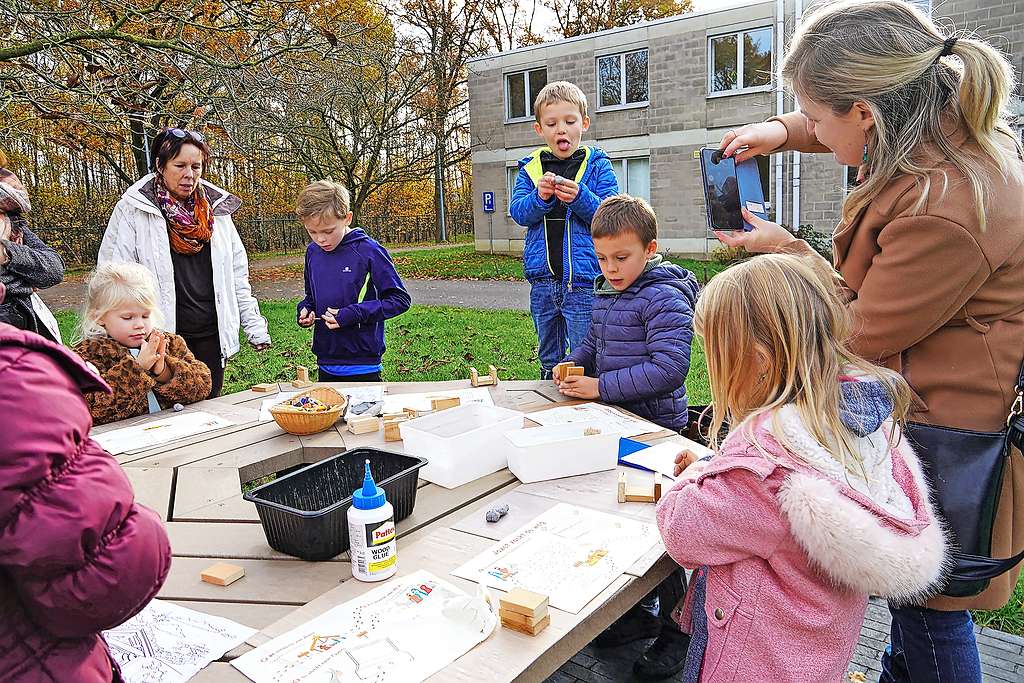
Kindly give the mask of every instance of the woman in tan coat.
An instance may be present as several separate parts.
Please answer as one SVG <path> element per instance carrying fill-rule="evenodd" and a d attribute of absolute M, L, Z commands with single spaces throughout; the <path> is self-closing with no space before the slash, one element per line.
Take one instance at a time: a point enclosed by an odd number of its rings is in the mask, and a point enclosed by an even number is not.
<path fill-rule="evenodd" d="M 741 161 L 757 155 L 792 150 L 833 154 L 839 164 L 860 166 L 861 183 L 847 197 L 833 240 L 835 266 L 842 278 L 860 332 L 852 346 L 864 357 L 902 373 L 915 391 L 911 421 L 972 430 L 997 431 L 1004 427 L 1024 353 L 1024 169 L 1020 146 L 1003 117 L 1013 83 L 1012 70 L 1000 53 L 982 41 L 943 35 L 927 17 L 901 0 L 856 0 L 821 8 L 799 29 L 784 63 L 784 76 L 801 110 L 729 132 L 721 142 L 724 153 Z M 980 665 L 968 608 L 996 609 L 1008 602 L 1021 567 L 992 580 L 988 589 L 973 598 L 940 598 L 923 607 L 893 608 L 892 644 L 883 657 L 882 681 L 980 681 Z M 991 551 L 993 557 L 1008 557 L 1024 549 L 1024 460 L 1015 452 L 1004 477 Z M 814 252 L 782 227 L 745 213 L 754 231 L 718 235 L 724 243 L 754 252 Z"/>

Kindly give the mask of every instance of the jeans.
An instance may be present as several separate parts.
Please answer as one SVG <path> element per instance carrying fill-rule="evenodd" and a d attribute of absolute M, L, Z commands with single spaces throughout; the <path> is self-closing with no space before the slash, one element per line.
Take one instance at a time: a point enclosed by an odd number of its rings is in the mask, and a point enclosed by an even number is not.
<path fill-rule="evenodd" d="M 551 370 L 582 342 L 590 327 L 593 298 L 593 288 L 574 287 L 570 290 L 564 283 L 551 280 L 534 282 L 531 288 L 531 311 L 539 341 L 538 355 L 541 367 L 541 379 L 551 379 Z"/>
<path fill-rule="evenodd" d="M 920 607 L 897 608 L 890 605 L 892 617 L 891 642 L 882 655 L 880 683 L 981 683 L 982 679 L 979 655 L 970 613 L 966 611 L 938 611 Z"/>

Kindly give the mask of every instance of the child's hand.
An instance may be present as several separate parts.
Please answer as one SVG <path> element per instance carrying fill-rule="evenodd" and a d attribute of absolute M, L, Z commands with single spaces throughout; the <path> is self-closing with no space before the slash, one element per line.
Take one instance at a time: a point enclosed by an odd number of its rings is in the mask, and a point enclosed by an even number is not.
<path fill-rule="evenodd" d="M 709 461 L 700 460 L 696 454 L 689 450 L 684 450 L 677 455 L 675 459 L 675 465 L 673 473 L 677 480 L 694 480 L 703 472 Z"/>
<path fill-rule="evenodd" d="M 167 341 L 165 336 L 158 331 L 154 330 L 157 336 L 156 360 L 153 365 L 151 371 L 153 375 L 159 376 L 163 375 L 166 368 L 166 351 Z"/>
<path fill-rule="evenodd" d="M 149 372 L 153 367 L 159 358 L 160 354 L 159 348 L 161 335 L 158 330 L 154 329 L 146 338 L 141 345 L 139 354 L 135 361 L 143 370 Z"/>
<path fill-rule="evenodd" d="M 574 375 L 567 377 L 558 384 L 559 390 L 562 394 L 573 398 L 584 399 L 597 399 L 600 397 L 599 390 L 599 379 L 585 376 Z"/>
<path fill-rule="evenodd" d="M 561 178 L 556 186 L 555 195 L 562 203 L 568 204 L 575 200 L 579 191 L 579 187 L 577 183 L 567 178 Z"/>
<path fill-rule="evenodd" d="M 308 311 L 304 306 L 300 312 L 298 317 L 297 324 L 302 327 L 309 328 L 315 323 L 316 317 L 313 311 Z"/>
<path fill-rule="evenodd" d="M 338 308 L 332 308 L 328 307 L 322 317 L 326 327 L 332 330 L 338 329 L 341 327 L 334 316 L 340 311 Z"/>
<path fill-rule="evenodd" d="M 539 197 L 544 201 L 549 201 L 556 191 L 555 178 L 555 173 L 549 172 L 544 174 L 538 183 L 537 188 Z"/>

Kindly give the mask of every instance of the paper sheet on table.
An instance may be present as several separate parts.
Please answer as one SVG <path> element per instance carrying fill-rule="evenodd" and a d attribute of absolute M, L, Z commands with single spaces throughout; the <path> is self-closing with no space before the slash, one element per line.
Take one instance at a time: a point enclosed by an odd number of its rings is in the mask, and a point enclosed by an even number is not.
<path fill-rule="evenodd" d="M 273 398 L 264 399 L 261 404 L 259 422 L 265 422 L 273 420 L 273 417 L 270 413 L 270 408 L 278 404 L 291 399 L 301 392 L 283 392 L 275 394 Z"/>
<path fill-rule="evenodd" d="M 93 440 L 110 453 L 115 455 L 154 447 L 180 439 L 233 425 L 233 421 L 205 412 L 200 411 L 184 413 L 166 418 L 106 432 L 92 435 Z"/>
<path fill-rule="evenodd" d="M 405 408 L 410 408 L 424 412 L 432 410 L 431 400 L 439 398 L 460 398 L 460 406 L 475 403 L 486 406 L 494 406 L 490 391 L 486 388 L 471 388 L 465 389 L 442 390 L 423 393 L 395 394 L 385 394 L 384 399 L 383 413 L 400 413 Z"/>
<path fill-rule="evenodd" d="M 578 405 L 553 408 L 528 414 L 527 418 L 543 426 L 547 426 L 579 422 L 599 422 L 607 426 L 609 431 L 614 431 L 624 437 L 629 437 L 664 431 L 661 427 L 650 422 L 629 416 L 609 406 L 595 403 L 587 403 Z"/>
<path fill-rule="evenodd" d="M 120 664 L 123 678 L 128 683 L 175 683 L 187 681 L 207 665 L 239 645 L 257 631 L 227 619 L 209 615 L 165 601 L 152 600 L 140 613 L 120 626 L 103 633 L 113 658 Z"/>
<path fill-rule="evenodd" d="M 454 570 L 451 574 L 506 591 L 520 587 L 549 596 L 549 605 L 564 611 L 578 613 L 594 598 L 661 540 L 655 524 L 559 503 L 471 560 Z"/>
<path fill-rule="evenodd" d="M 305 683 L 333 683 L 337 681 L 371 681 L 375 683 L 418 683 L 456 660 L 493 632 L 498 620 L 481 595 L 470 596 L 455 586 L 421 569 L 403 577 L 394 578 L 354 599 L 330 610 L 232 661 L 232 665 L 256 683 L 281 683 L 301 680 Z"/>
<path fill-rule="evenodd" d="M 691 440 L 680 437 L 682 441 L 676 440 L 665 442 L 639 450 L 621 458 L 621 461 L 636 465 L 653 472 L 658 472 L 674 480 L 673 473 L 676 455 L 685 450 L 690 450 L 700 458 L 712 454 L 711 450 Z"/>
<path fill-rule="evenodd" d="M 384 396 L 384 385 L 371 385 L 363 387 L 352 387 L 341 389 L 340 392 L 348 397 L 350 403 L 355 405 L 363 403 L 373 403 L 382 401 Z"/>

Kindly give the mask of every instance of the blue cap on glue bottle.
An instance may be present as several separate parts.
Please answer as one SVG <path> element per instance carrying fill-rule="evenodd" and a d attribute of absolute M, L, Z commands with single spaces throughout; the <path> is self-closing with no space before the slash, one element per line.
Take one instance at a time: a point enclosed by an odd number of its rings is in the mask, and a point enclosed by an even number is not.
<path fill-rule="evenodd" d="M 368 458 L 365 462 L 365 472 L 362 487 L 354 492 L 352 498 L 352 506 L 360 510 L 369 510 L 381 507 L 386 503 L 385 493 L 383 489 L 376 485 L 370 470 L 370 462 Z"/>

